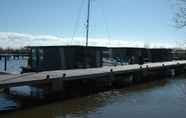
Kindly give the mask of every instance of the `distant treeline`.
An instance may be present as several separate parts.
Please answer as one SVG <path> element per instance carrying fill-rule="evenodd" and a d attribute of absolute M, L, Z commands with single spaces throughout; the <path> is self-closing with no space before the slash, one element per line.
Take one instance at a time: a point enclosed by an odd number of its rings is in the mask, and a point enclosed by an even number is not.
<path fill-rule="evenodd" d="M 29 48 L 21 48 L 17 49 L 9 48 L 3 49 L 5 48 L 0 48 L 0 54 L 28 54 L 31 52 L 27 49 Z"/>

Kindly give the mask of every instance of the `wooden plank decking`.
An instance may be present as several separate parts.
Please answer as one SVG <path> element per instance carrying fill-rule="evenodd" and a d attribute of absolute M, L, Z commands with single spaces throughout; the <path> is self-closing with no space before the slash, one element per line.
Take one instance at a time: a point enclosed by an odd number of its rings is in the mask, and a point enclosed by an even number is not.
<path fill-rule="evenodd" d="M 57 78 L 61 78 L 65 80 L 79 79 L 86 78 L 91 78 L 108 75 L 111 71 L 116 74 L 119 73 L 126 73 L 133 72 L 137 71 L 141 69 L 146 69 L 148 66 L 148 69 L 152 69 L 166 67 L 170 67 L 180 65 L 186 65 L 186 60 L 181 60 L 183 61 L 175 61 L 156 63 L 149 63 L 141 65 L 135 64 L 136 65 L 110 66 L 98 68 L 81 69 L 67 70 L 61 70 L 51 71 L 47 71 L 36 73 L 30 73 L 11 75 L 0 75 L 0 88 L 10 86 L 16 86 L 28 84 L 34 84 L 39 82 L 43 82 L 47 79 L 51 79 L 50 80 Z M 49 75 L 49 78 L 47 78 L 47 75 Z M 65 77 L 63 77 L 64 75 L 65 73 Z"/>

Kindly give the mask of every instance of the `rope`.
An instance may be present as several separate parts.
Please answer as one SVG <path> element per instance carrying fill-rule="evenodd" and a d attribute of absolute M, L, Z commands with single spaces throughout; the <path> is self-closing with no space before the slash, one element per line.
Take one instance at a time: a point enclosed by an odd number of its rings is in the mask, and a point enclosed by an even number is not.
<path fill-rule="evenodd" d="M 103 5 L 101 6 L 103 7 L 99 7 L 101 10 L 102 16 L 104 21 L 104 25 L 105 31 L 107 35 L 107 38 L 109 42 L 109 46 L 111 43 L 111 34 L 109 28 L 108 22 L 108 18 L 106 17 L 105 12 Z"/>
<path fill-rule="evenodd" d="M 80 20 L 80 18 L 81 16 L 84 3 L 84 0 L 81 0 L 80 7 L 78 9 L 78 13 L 76 17 L 76 20 L 74 26 L 74 30 L 73 30 L 71 43 L 71 45 L 74 39 L 74 37 L 76 34 Z"/>

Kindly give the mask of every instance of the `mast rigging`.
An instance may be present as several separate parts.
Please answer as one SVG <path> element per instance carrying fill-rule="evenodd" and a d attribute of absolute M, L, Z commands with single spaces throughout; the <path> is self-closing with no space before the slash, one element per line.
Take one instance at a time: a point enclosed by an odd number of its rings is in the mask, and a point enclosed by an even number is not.
<path fill-rule="evenodd" d="M 87 14 L 87 18 L 86 31 L 86 47 L 88 47 L 88 43 L 89 35 L 89 25 L 90 19 L 89 21 L 90 17 L 90 2 L 92 1 L 88 0 L 88 6 L 87 10 L 88 10 Z"/>

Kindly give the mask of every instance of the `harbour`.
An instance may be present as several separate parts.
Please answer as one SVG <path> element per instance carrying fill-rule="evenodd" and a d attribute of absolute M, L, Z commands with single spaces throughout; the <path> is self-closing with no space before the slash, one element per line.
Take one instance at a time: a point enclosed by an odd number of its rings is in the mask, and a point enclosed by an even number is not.
<path fill-rule="evenodd" d="M 0 23 L 4 32 L 0 32 L 0 118 L 87 118 L 140 118 L 158 118 L 177 118 L 185 118 L 186 114 L 186 62 L 185 33 L 182 31 L 176 31 L 165 25 L 171 12 L 166 1 L 155 1 L 108 1 L 104 0 L 98 1 L 90 0 L 68 1 L 62 1 L 58 0 L 52 1 L 24 1 L 16 2 L 7 0 L 0 3 L 0 11 L 3 17 Z M 177 25 L 173 26 L 180 29 L 186 26 L 186 14 L 185 16 L 186 1 L 182 0 L 176 0 L 177 2 L 170 4 L 171 9 L 176 9 L 174 21 Z M 105 32 L 101 32 L 104 28 Z M 177 7 L 173 8 L 174 4 Z"/>
<path fill-rule="evenodd" d="M 175 61 L 151 63 L 148 63 L 141 65 L 136 64 L 128 65 L 106 66 L 99 68 L 75 69 L 69 70 L 58 70 L 38 72 L 34 72 L 22 74 L 2 74 L 0 77 L 0 86 L 3 92 L 7 93 L 7 98 L 12 99 L 14 102 L 13 106 L 10 105 L 10 109 L 5 107 L 6 111 L 11 111 L 20 110 L 26 108 L 34 108 L 34 106 L 40 106 L 58 101 L 67 101 L 71 99 L 75 99 L 79 97 L 87 96 L 97 94 L 101 92 L 111 91 L 115 89 L 120 89 L 138 85 L 139 84 L 144 84 L 150 82 L 157 81 L 161 81 L 168 77 L 175 77 L 184 74 L 185 70 L 186 61 L 182 60 L 180 61 Z"/>

